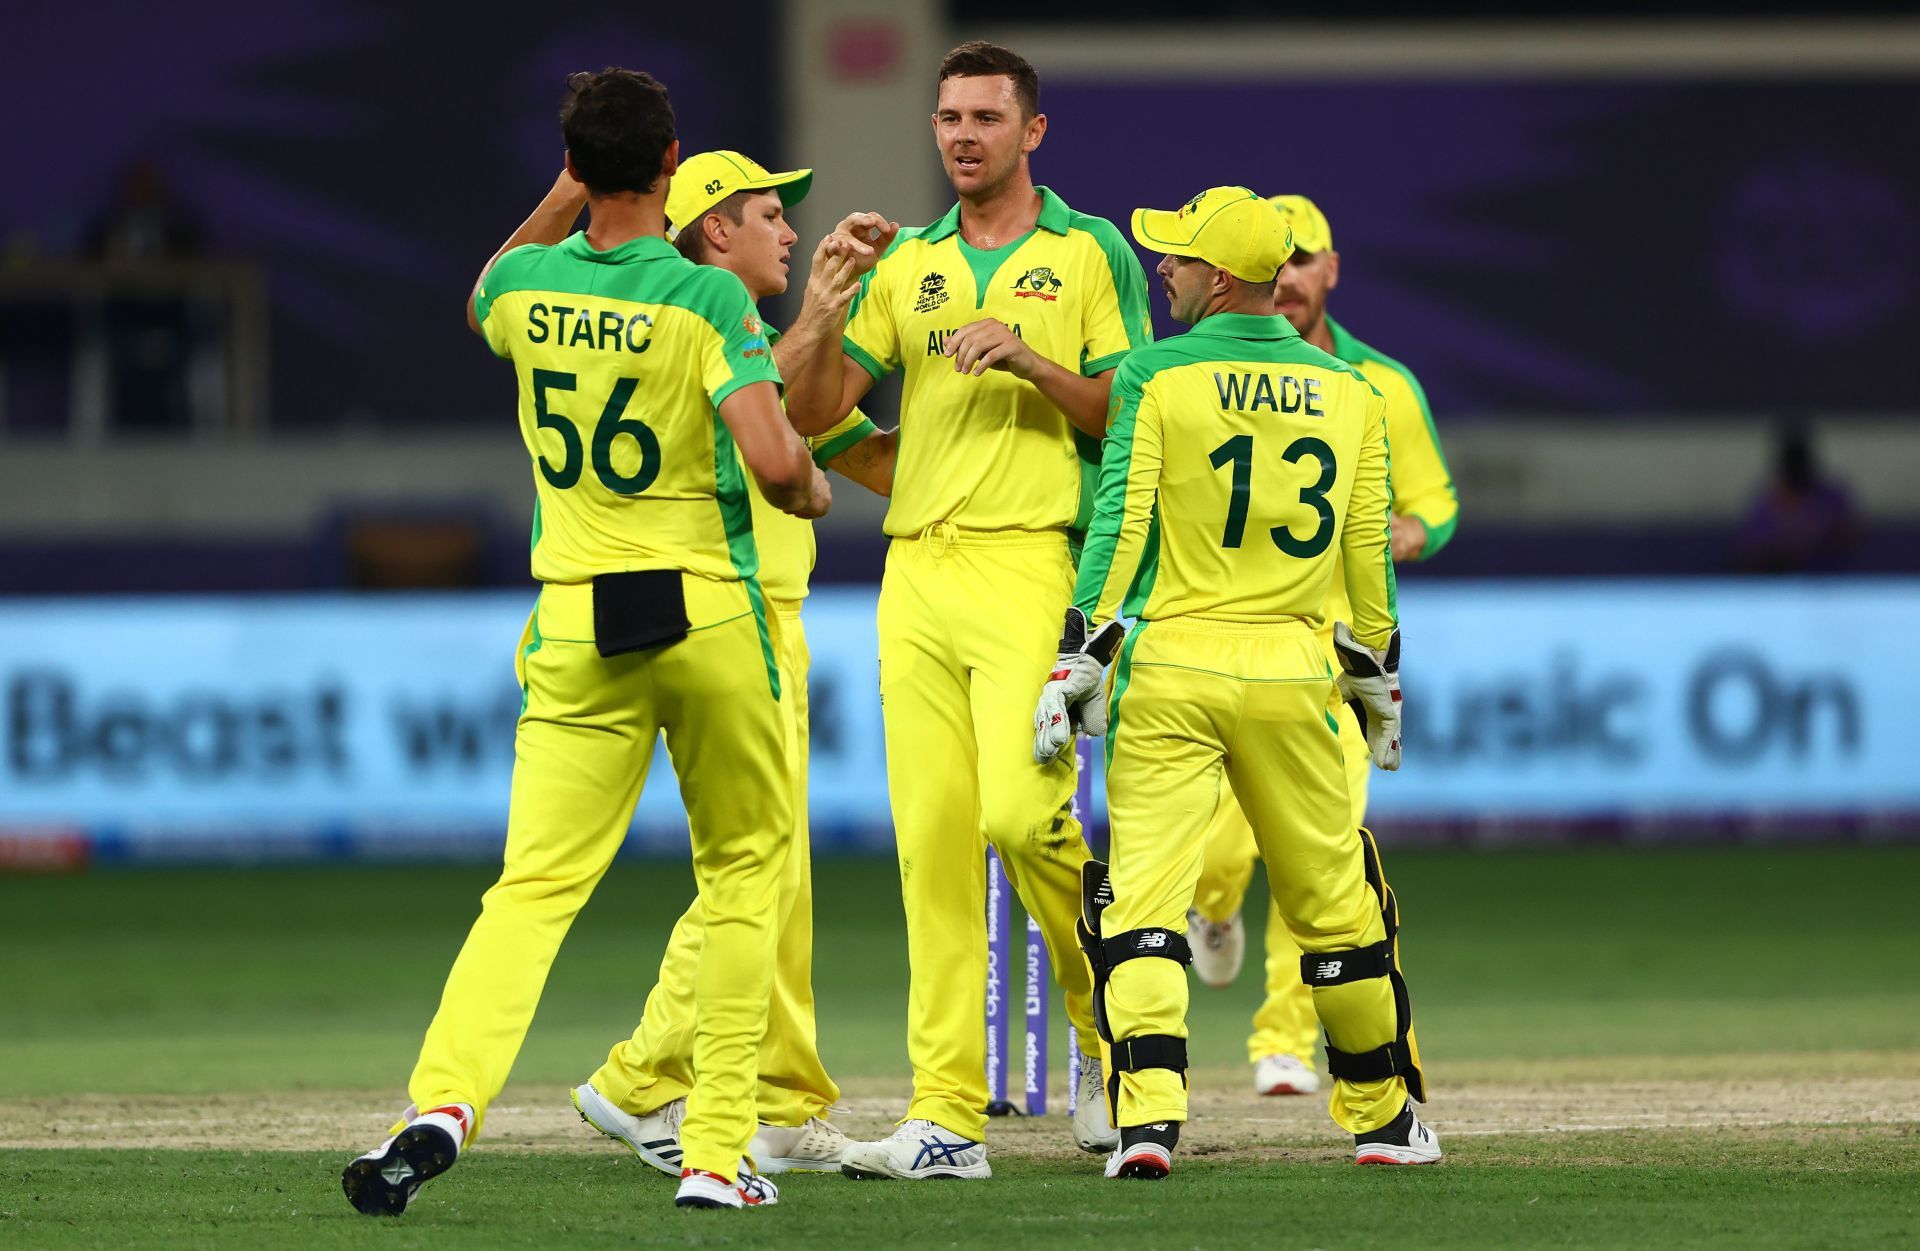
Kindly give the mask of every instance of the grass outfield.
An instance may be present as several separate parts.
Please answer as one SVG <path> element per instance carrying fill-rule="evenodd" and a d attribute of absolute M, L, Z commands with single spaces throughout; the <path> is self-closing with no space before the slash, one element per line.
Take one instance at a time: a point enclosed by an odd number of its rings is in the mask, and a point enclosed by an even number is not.
<path fill-rule="evenodd" d="M 1912 901 L 1920 848 L 1388 854 L 1405 917 L 1403 944 L 1447 1163 L 1429 1170 L 1355 1170 L 1318 1100 L 1260 1100 L 1247 1089 L 1243 1044 L 1258 958 L 1231 992 L 1194 989 L 1195 1114 L 1175 1179 L 1160 1187 L 1107 1184 L 1069 1147 L 1063 1119 L 998 1127 L 990 1187 L 919 1187 L 795 1177 L 777 1211 L 700 1219 L 669 1208 L 669 1185 L 579 1127 L 563 1097 L 631 1026 L 690 878 L 684 865 L 622 863 L 575 927 L 485 1143 L 395 1224 L 358 1218 L 338 1195 L 339 1165 L 381 1135 L 488 872 L 467 868 L 121 872 L 66 879 L 0 879 L 0 946 L 8 972 L 0 1033 L 0 1243 L 9 1246 L 597 1246 L 601 1245 L 1343 1247 L 1920 1245 L 1920 925 Z M 847 1127 L 874 1134 L 905 1107 L 903 926 L 891 863 L 843 860 L 816 869 L 822 1052 L 848 1089 Z"/>

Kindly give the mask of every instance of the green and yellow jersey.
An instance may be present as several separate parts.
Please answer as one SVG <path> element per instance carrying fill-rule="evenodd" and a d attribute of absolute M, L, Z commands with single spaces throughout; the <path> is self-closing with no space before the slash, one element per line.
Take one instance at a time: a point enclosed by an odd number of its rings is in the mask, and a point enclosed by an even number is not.
<path fill-rule="evenodd" d="M 672 568 L 719 582 L 751 579 L 760 567 L 751 522 L 751 489 L 717 405 L 754 381 L 780 382 L 765 331 L 741 280 L 724 270 L 686 261 L 662 238 L 643 236 L 602 253 L 577 233 L 558 244 L 523 246 L 498 259 L 475 296 L 475 311 L 490 348 L 513 361 L 519 385 L 519 425 L 532 460 L 537 497 L 531 572 L 549 584 L 584 584 L 603 572 Z"/>
<path fill-rule="evenodd" d="M 941 350 L 947 338 L 963 326 L 989 317 L 1004 322 L 1041 356 L 1090 378 L 1115 367 L 1126 353 L 1151 341 L 1145 275 L 1131 248 L 1109 221 L 1073 211 L 1047 188 L 1038 188 L 1043 203 L 1035 231 L 991 252 L 973 247 L 961 239 L 959 205 L 930 226 L 903 231 L 864 282 L 849 318 L 843 347 L 876 379 L 904 369 L 901 424 L 893 491 L 884 527 L 887 534 L 907 537 L 941 521 L 983 530 L 1084 527 L 1099 443 L 1081 436 L 1035 386 L 996 369 L 977 377 L 959 374 Z"/>
<path fill-rule="evenodd" d="M 1395 515 L 1416 517 L 1427 529 L 1428 539 L 1419 559 L 1428 559 L 1446 545 L 1455 532 L 1459 510 L 1457 494 L 1445 461 L 1423 389 L 1409 368 L 1355 338 L 1330 316 L 1326 319 L 1333 339 L 1333 355 L 1357 369 L 1386 399 L 1386 430 L 1392 458 L 1390 481 Z M 1349 608 L 1342 578 L 1336 576 L 1322 629 L 1323 641 L 1330 650 L 1332 621 L 1347 619 Z"/>
<path fill-rule="evenodd" d="M 1357 369 L 1387 400 L 1387 431 L 1393 457 L 1392 479 L 1395 515 L 1416 517 L 1425 527 L 1429 535 L 1420 560 L 1436 555 L 1450 540 L 1457 526 L 1459 503 L 1424 391 L 1410 368 L 1354 337 L 1332 317 L 1326 319 L 1333 342 L 1332 354 Z"/>
<path fill-rule="evenodd" d="M 1185 615 L 1244 621 L 1296 618 L 1321 627 L 1340 561 L 1352 607 L 1351 627 L 1360 641 L 1380 648 L 1397 624 L 1396 588 L 1389 552 L 1390 486 L 1384 398 L 1355 369 L 1310 345 L 1281 317 L 1217 313 L 1181 335 L 1130 354 L 1115 376 L 1110 422 L 1093 521 L 1081 559 L 1074 601 L 1095 622 L 1123 616 L 1149 620 Z"/>
<path fill-rule="evenodd" d="M 760 560 L 759 579 L 768 599 L 791 602 L 806 599 L 817 552 L 813 521 L 786 512 L 766 500 L 757 483 L 750 482 L 749 489 L 754 537 Z M 824 468 L 827 462 L 878 430 L 857 406 L 846 418 L 825 433 L 807 441 L 816 464 Z M 778 332 L 768 328 L 769 342 L 778 342 Z M 742 461 L 742 471 L 752 480 Z"/>

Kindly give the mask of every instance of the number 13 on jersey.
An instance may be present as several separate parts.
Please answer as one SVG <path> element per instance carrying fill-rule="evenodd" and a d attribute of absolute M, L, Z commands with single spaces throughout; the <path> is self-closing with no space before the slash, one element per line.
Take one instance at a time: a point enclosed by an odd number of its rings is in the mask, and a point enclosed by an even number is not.
<path fill-rule="evenodd" d="M 1335 513 L 1326 496 L 1335 483 L 1338 470 L 1332 447 L 1317 437 L 1305 436 L 1294 439 L 1278 455 L 1280 460 L 1294 465 L 1309 457 L 1318 463 L 1317 479 L 1299 489 L 1297 500 L 1313 509 L 1317 521 L 1310 533 L 1301 536 L 1291 524 L 1273 525 L 1268 531 L 1273 544 L 1291 557 L 1306 558 L 1316 557 L 1328 549 L 1335 531 Z M 1253 474 L 1256 451 L 1256 436 L 1244 433 L 1233 436 L 1215 448 L 1208 459 L 1216 471 L 1231 467 L 1230 493 L 1221 547 L 1239 549 L 1243 544 L 1253 492 Z"/>

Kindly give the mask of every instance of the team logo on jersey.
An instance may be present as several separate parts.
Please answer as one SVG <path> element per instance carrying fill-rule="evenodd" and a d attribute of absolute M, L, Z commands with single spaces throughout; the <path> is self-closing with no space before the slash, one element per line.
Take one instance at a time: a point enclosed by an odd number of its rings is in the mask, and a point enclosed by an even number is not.
<path fill-rule="evenodd" d="M 1058 293 L 1063 285 L 1061 279 L 1048 267 L 1043 266 L 1030 269 L 1014 281 L 1012 288 L 1016 298 L 1040 298 L 1050 302 L 1059 299 Z"/>
<path fill-rule="evenodd" d="M 924 313 L 933 311 L 945 303 L 951 296 L 947 289 L 945 275 L 932 271 L 921 280 L 918 297 L 914 306 L 915 312 Z"/>

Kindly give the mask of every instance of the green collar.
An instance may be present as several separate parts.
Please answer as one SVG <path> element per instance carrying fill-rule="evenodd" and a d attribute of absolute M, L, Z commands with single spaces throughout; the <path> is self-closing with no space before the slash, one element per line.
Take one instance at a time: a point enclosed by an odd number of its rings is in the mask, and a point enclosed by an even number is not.
<path fill-rule="evenodd" d="M 1042 201 L 1038 222 L 1039 227 L 1057 235 L 1066 235 L 1070 229 L 1072 210 L 1049 187 L 1035 187 Z M 960 226 L 960 206 L 957 202 L 947 213 L 927 227 L 919 237 L 928 243 L 936 243 L 959 232 Z"/>
<path fill-rule="evenodd" d="M 1357 364 L 1368 358 L 1372 350 L 1352 335 L 1329 314 L 1326 319 L 1332 342 L 1332 355 L 1349 364 Z"/>
<path fill-rule="evenodd" d="M 604 251 L 597 250 L 587 243 L 585 234 L 583 230 L 570 236 L 558 245 L 559 250 L 574 258 L 601 264 L 620 264 L 638 261 L 656 260 L 680 256 L 675 248 L 661 236 L 641 236 Z"/>
<path fill-rule="evenodd" d="M 1207 316 L 1186 332 L 1191 335 L 1208 335 L 1226 338 L 1253 340 L 1283 340 L 1298 337 L 1298 333 L 1284 317 L 1273 315 L 1260 315 L 1223 313 Z"/>

